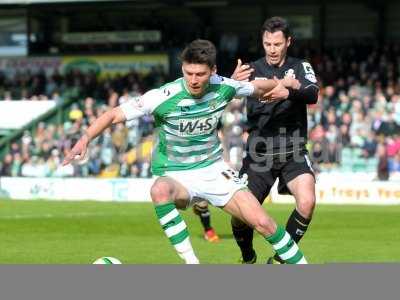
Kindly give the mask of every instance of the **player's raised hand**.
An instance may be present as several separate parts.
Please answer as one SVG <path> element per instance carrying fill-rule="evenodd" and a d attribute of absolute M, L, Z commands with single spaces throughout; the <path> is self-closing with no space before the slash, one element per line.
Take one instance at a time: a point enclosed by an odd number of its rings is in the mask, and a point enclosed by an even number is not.
<path fill-rule="evenodd" d="M 73 147 L 71 150 L 64 159 L 62 163 L 63 167 L 64 166 L 70 163 L 75 160 L 79 161 L 84 159 L 87 151 L 89 140 L 88 136 L 86 134 L 81 137 Z"/>
<path fill-rule="evenodd" d="M 239 81 L 248 81 L 252 72 L 255 70 L 248 65 L 242 63 L 241 59 L 238 59 L 236 68 L 231 76 L 231 78 Z"/>

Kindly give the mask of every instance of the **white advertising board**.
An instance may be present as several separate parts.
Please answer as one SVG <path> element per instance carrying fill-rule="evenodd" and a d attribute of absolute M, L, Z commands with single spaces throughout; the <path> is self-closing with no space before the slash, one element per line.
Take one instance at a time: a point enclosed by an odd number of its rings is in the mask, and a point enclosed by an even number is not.
<path fill-rule="evenodd" d="M 333 179 L 329 181 L 326 180 L 316 183 L 316 199 L 317 203 L 336 204 L 360 204 L 381 205 L 400 204 L 400 184 L 397 182 L 365 181 L 353 181 L 355 180 L 338 182 L 337 180 Z M 274 203 L 294 203 L 294 199 L 293 196 L 287 195 L 279 195 L 275 185 L 271 192 L 271 201 Z"/>
<path fill-rule="evenodd" d="M 85 200 L 133 202 L 145 202 L 150 201 L 150 189 L 154 179 L 126 179 L 122 178 L 110 179 L 80 178 L 22 178 L 2 177 L 0 180 L 0 187 L 2 194 L 12 199 L 20 200 L 39 199 L 66 200 Z M 400 185 L 398 182 L 362 181 L 348 181 L 340 183 L 333 181 L 323 181 L 317 183 L 316 188 L 317 203 L 324 204 L 356 204 L 381 205 L 400 204 Z M 278 195 L 275 185 L 271 192 L 272 203 L 294 203 L 294 197 L 287 195 Z"/>
<path fill-rule="evenodd" d="M 43 199 L 66 200 L 86 200 L 109 201 L 126 201 L 141 202 L 150 201 L 150 189 L 153 179 L 125 179 L 121 178 L 115 179 L 74 178 L 22 178 L 2 177 L 0 180 L 0 187 L 5 195 L 13 199 Z"/>

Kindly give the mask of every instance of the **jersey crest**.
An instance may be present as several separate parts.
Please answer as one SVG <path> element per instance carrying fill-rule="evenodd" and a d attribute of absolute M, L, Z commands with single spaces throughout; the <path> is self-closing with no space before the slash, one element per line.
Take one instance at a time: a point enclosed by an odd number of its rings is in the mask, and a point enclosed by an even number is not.
<path fill-rule="evenodd" d="M 287 70 L 286 69 L 284 77 L 287 78 L 291 78 L 295 79 L 296 77 L 295 71 L 291 68 Z"/>

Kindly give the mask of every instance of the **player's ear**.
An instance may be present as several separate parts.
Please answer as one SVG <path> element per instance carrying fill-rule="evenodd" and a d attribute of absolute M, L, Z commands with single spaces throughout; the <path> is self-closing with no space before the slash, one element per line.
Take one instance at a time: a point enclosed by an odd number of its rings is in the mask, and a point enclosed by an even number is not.
<path fill-rule="evenodd" d="M 217 67 L 215 64 L 211 69 L 211 74 L 213 75 L 217 73 Z"/>
<path fill-rule="evenodd" d="M 289 47 L 291 43 L 291 39 L 290 35 L 287 39 L 286 43 L 287 45 L 287 47 Z"/>

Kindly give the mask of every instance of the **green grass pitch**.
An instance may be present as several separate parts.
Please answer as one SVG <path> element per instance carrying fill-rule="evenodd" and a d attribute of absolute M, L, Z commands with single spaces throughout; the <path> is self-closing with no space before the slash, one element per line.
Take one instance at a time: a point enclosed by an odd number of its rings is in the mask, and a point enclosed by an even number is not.
<path fill-rule="evenodd" d="M 173 264 L 182 263 L 173 250 L 158 223 L 151 203 L 79 202 L 35 201 L 21 201 L 1 200 L 0 205 L 0 264 L 90 264 L 97 258 L 103 256 L 114 256 L 126 264 Z M 351 263 L 400 262 L 400 235 L 399 230 L 400 206 L 349 206 L 321 205 L 316 208 L 315 216 L 309 231 L 300 245 L 310 263 Z M 198 218 L 190 210 L 183 212 L 183 216 L 188 225 L 193 245 L 202 264 L 237 264 L 239 257 L 239 251 L 231 234 L 229 216 L 218 209 L 212 207 L 212 224 L 222 239 L 218 244 L 211 244 L 203 240 L 201 226 Z M 284 224 L 293 207 L 292 205 L 266 204 L 265 208 L 279 223 Z M 272 252 L 270 247 L 258 234 L 255 239 L 255 247 L 259 256 L 258 263 L 263 264 Z"/>

